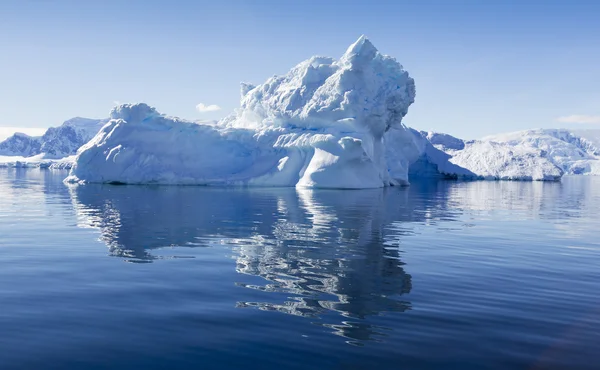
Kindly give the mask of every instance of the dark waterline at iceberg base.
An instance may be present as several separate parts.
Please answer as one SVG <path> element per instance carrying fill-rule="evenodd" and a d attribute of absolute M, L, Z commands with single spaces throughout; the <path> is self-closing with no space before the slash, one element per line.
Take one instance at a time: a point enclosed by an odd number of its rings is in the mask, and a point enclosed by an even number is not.
<path fill-rule="evenodd" d="M 597 216 L 600 209 L 600 177 L 565 177 L 560 183 L 422 181 L 409 187 L 351 191 L 276 189 L 229 189 L 100 185 L 68 186 L 62 183 L 65 171 L 0 169 L 0 349 L 1 369 L 261 368 L 438 369 L 597 369 L 600 365 L 600 298 L 598 292 L 600 252 Z"/>

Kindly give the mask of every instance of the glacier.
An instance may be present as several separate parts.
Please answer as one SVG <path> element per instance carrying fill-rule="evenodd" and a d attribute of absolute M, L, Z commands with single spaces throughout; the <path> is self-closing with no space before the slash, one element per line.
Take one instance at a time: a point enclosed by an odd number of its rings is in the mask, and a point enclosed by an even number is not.
<path fill-rule="evenodd" d="M 484 177 L 503 179 L 512 179 L 516 178 L 540 180 L 558 178 L 563 174 L 570 175 L 600 175 L 600 130 L 588 129 L 579 130 L 567 129 L 533 129 L 488 136 L 478 140 L 461 140 L 450 135 L 431 132 L 421 132 L 422 136 L 431 142 L 433 146 L 451 156 L 450 161 L 455 164 L 468 169 Z"/>
<path fill-rule="evenodd" d="M 80 149 L 67 181 L 74 182 L 146 184 L 241 185 L 249 186 L 293 186 L 311 188 L 335 188 L 348 189 L 371 188 L 408 184 L 410 169 L 423 176 L 440 176 L 442 172 L 457 176 L 474 177 L 473 173 L 449 162 L 447 154 L 435 148 L 416 131 L 405 126 L 402 121 L 415 97 L 415 82 L 394 58 L 381 54 L 366 37 L 362 36 L 337 60 L 326 57 L 313 57 L 299 64 L 283 76 L 274 76 L 261 85 L 242 83 L 240 108 L 231 115 L 215 123 L 201 124 L 166 116 L 144 103 L 119 105 L 110 112 L 110 120 L 95 137 Z"/>
<path fill-rule="evenodd" d="M 483 140 L 490 142 L 498 142 L 513 147 L 533 148 L 542 151 L 543 156 L 547 158 L 569 175 L 600 175 L 600 130 L 588 129 L 571 130 L 563 129 L 537 129 L 516 132 L 485 137 Z"/>

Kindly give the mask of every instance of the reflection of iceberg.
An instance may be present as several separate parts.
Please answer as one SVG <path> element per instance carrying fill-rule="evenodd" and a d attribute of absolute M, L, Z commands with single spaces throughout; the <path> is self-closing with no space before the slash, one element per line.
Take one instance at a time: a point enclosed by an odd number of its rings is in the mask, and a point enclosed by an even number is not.
<path fill-rule="evenodd" d="M 231 299 L 240 307 L 252 307 L 304 317 L 352 340 L 377 340 L 386 335 L 385 328 L 377 326 L 378 320 L 375 316 L 389 312 L 401 312 L 412 307 L 406 295 L 412 290 L 411 270 L 403 265 L 400 246 L 411 241 L 411 235 L 421 232 L 426 225 L 441 226 L 427 230 L 437 232 L 450 227 L 463 227 L 478 212 L 511 211 L 511 217 L 561 218 L 560 212 L 572 212 L 559 227 L 568 226 L 569 219 L 583 215 L 591 218 L 598 195 L 590 183 L 577 181 L 572 184 L 567 180 L 562 183 L 500 183 L 484 182 L 462 183 L 430 181 L 413 183 L 412 187 L 349 191 L 277 189 L 235 189 L 188 187 L 86 185 L 69 188 L 80 226 L 99 228 L 102 240 L 111 248 L 113 254 L 140 261 L 152 261 L 165 253 L 205 255 L 221 254 L 219 247 L 234 258 L 237 275 L 232 279 L 240 287 L 238 296 Z M 209 250 L 179 248 L 161 249 L 169 246 L 196 247 L 215 246 Z M 234 266 L 227 260 L 223 266 L 232 274 Z M 475 228 L 487 221 L 478 214 Z M 566 187 L 582 185 L 580 193 Z"/>
<path fill-rule="evenodd" d="M 385 228 L 394 220 L 400 221 L 413 216 L 401 214 L 401 205 L 408 201 L 407 191 L 375 191 L 367 190 L 348 193 L 332 191 L 316 191 L 304 190 L 299 192 L 297 208 L 299 212 L 282 216 L 274 229 L 275 242 L 258 245 L 240 247 L 237 262 L 237 272 L 260 276 L 269 282 L 265 286 L 244 284 L 239 284 L 249 288 L 294 295 L 280 302 L 239 302 L 240 307 L 253 307 L 296 315 L 314 317 L 333 311 L 350 318 L 361 319 L 384 312 L 401 312 L 409 308 L 410 304 L 400 296 L 411 291 L 411 277 L 403 269 L 397 242 L 386 241 Z M 349 320 L 339 324 L 323 324 L 339 335 L 358 340 L 367 340 L 383 334 L 381 329 L 361 321 Z"/>
<path fill-rule="evenodd" d="M 374 231 L 381 232 L 382 224 L 396 222 L 422 220 L 428 213 L 414 210 L 420 207 L 429 207 L 427 197 L 418 196 L 419 184 L 410 189 L 343 191 L 298 191 L 294 189 L 251 189 L 145 186 L 136 187 L 93 184 L 84 186 L 72 185 L 68 187 L 81 227 L 99 228 L 103 239 L 115 253 L 138 258 L 150 258 L 149 251 L 160 247 L 206 245 L 206 240 L 223 239 L 232 244 L 249 245 L 265 245 L 296 241 L 304 245 L 321 246 L 325 243 L 339 244 L 349 240 L 365 245 Z M 432 182 L 436 188 L 445 189 L 449 184 Z M 408 196 L 409 192 L 417 193 L 416 197 Z M 434 203 L 440 201 L 433 196 Z M 430 205 L 439 208 L 438 203 Z"/>
<path fill-rule="evenodd" d="M 335 310 L 348 317 L 362 318 L 384 311 L 404 311 L 409 305 L 397 298 L 411 290 L 410 276 L 404 272 L 397 248 L 386 248 L 384 244 L 384 227 L 390 220 L 385 213 L 384 201 L 388 201 L 387 192 L 377 191 L 364 191 L 348 193 L 338 192 L 320 192 L 302 191 L 299 195 L 300 205 L 309 224 L 298 225 L 293 218 L 279 220 L 276 230 L 277 242 L 240 248 L 240 256 L 237 260 L 239 272 L 263 277 L 271 283 L 263 287 L 253 287 L 265 290 L 289 292 L 300 296 L 281 304 L 267 303 L 243 303 L 243 305 L 254 305 L 264 309 L 281 311 L 302 316 L 311 316 L 327 310 Z M 299 241 L 312 240 L 299 246 Z"/>
<path fill-rule="evenodd" d="M 135 187 L 92 184 L 87 186 L 70 185 L 71 196 L 79 219 L 79 226 L 97 228 L 101 230 L 101 238 L 109 247 L 112 254 L 129 257 L 139 260 L 150 260 L 155 258 L 148 251 L 157 248 L 175 246 L 196 246 L 205 245 L 204 238 L 217 237 L 230 231 L 228 224 L 219 222 L 223 220 L 234 220 L 239 217 L 258 218 L 261 212 L 269 214 L 268 206 L 277 207 L 269 193 L 187 187 Z M 248 208 L 241 209 L 241 204 Z M 269 230 L 258 229 L 264 232 Z"/>
<path fill-rule="evenodd" d="M 248 284 L 242 279 L 237 285 L 269 292 L 282 292 L 290 298 L 278 303 L 276 295 L 261 302 L 239 302 L 238 306 L 252 306 L 304 316 L 318 316 L 326 312 L 335 312 L 354 319 L 344 324 L 334 322 L 336 332 L 351 336 L 360 327 L 350 323 L 382 312 L 403 311 L 411 305 L 400 297 L 411 290 L 411 278 L 403 269 L 396 240 L 390 239 L 385 235 L 386 226 L 393 221 L 411 220 L 414 216 L 406 205 L 409 200 L 406 189 L 347 191 L 297 191 L 293 189 L 221 189 L 190 187 L 136 187 L 92 185 L 70 187 L 73 203 L 78 215 L 80 226 L 100 228 L 102 239 L 109 247 L 112 254 L 136 261 L 150 261 L 156 258 L 151 249 L 172 246 L 198 246 L 221 245 L 232 247 L 239 273 L 260 276 L 268 282 L 264 285 Z"/>
<path fill-rule="evenodd" d="M 560 212 L 572 212 L 572 217 L 593 213 L 593 208 L 589 207 L 597 193 L 590 179 L 567 179 L 561 183 L 485 182 L 456 183 L 431 181 L 415 182 L 409 189 L 363 190 L 350 192 L 321 190 L 317 191 L 286 189 L 240 189 L 146 186 L 137 187 L 101 185 L 72 186 L 68 188 L 82 227 L 95 227 L 101 230 L 103 239 L 115 253 L 140 258 L 151 258 L 150 250 L 167 246 L 186 246 L 204 245 L 211 239 L 224 239 L 227 243 L 240 245 L 243 253 L 252 257 L 262 247 L 261 253 L 281 252 L 280 246 L 295 243 L 305 248 L 314 247 L 335 246 L 319 253 L 334 253 L 344 246 L 339 255 L 344 256 L 349 245 L 364 247 L 372 243 L 393 244 L 402 232 L 410 233 L 415 223 L 434 224 L 438 222 L 455 220 L 463 212 L 511 211 L 512 218 L 523 217 L 532 218 L 561 217 Z M 15 171 L 16 176 L 62 176 L 46 171 L 4 170 Z M 53 193 L 59 189 L 43 189 L 32 194 Z M 67 188 L 58 184 L 61 193 Z M 6 189 L 5 194 L 11 194 L 11 189 Z"/>
<path fill-rule="evenodd" d="M 48 202 L 57 203 L 68 202 L 69 196 L 66 186 L 62 182 L 65 173 L 61 171 L 48 171 L 37 169 L 13 168 L 0 168 L 0 177 L 10 180 L 0 182 L 0 205 L 4 202 L 11 203 L 20 202 L 24 199 L 31 201 L 39 201 L 40 207 L 36 212 L 56 212 L 56 208 L 48 207 L 48 209 L 43 209 L 43 205 Z M 49 217 L 52 214 L 48 213 Z"/>

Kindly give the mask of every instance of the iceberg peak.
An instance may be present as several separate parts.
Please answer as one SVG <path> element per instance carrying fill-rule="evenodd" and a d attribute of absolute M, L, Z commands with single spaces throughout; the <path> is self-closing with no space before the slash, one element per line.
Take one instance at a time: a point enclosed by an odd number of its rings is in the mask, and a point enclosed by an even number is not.
<path fill-rule="evenodd" d="M 255 88 L 256 86 L 252 84 L 244 82 L 241 82 L 240 85 L 240 90 L 241 98 L 242 98 L 248 94 L 248 92 L 249 92 Z"/>
<path fill-rule="evenodd" d="M 116 106 L 111 110 L 110 115 L 110 119 L 121 119 L 125 121 L 133 121 L 140 122 L 153 117 L 160 116 L 160 112 L 159 114 L 154 107 L 152 107 L 145 103 L 135 103 L 133 104 L 121 104 Z"/>
<path fill-rule="evenodd" d="M 365 35 L 361 35 L 357 41 L 351 45 L 350 45 L 341 59 L 341 63 L 347 64 L 353 67 L 359 68 L 365 65 L 375 58 L 378 53 L 377 49 L 370 41 Z"/>
<path fill-rule="evenodd" d="M 368 131 L 379 140 L 390 127 L 399 125 L 415 98 L 414 81 L 395 59 L 381 54 L 365 36 L 361 37 L 351 45 L 339 60 L 327 57 L 314 56 L 298 64 L 285 75 L 272 77 L 262 84 L 256 85 L 242 85 L 241 108 L 233 115 L 223 120 L 229 127 L 248 128 L 301 127 L 305 129 L 333 129 L 347 131 Z"/>

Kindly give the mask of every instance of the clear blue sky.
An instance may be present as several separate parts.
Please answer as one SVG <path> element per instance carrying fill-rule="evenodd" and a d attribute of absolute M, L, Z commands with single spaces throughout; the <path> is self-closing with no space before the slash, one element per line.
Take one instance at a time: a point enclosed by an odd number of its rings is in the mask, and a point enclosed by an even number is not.
<path fill-rule="evenodd" d="M 58 124 L 73 116 L 104 118 L 115 102 L 148 102 L 164 113 L 190 119 L 215 119 L 227 114 L 239 105 L 239 81 L 259 83 L 274 74 L 283 74 L 297 63 L 315 54 L 339 57 L 358 36 L 365 33 L 382 53 L 396 57 L 416 80 L 417 98 L 404 122 L 418 129 L 441 131 L 467 138 L 474 138 L 493 133 L 539 127 L 600 127 L 600 1 L 502 1 L 498 0 L 458 1 L 351 1 L 264 1 L 50 0 L 2 0 L 0 6 L 0 126 L 23 127 L 45 127 Z M 219 105 L 223 110 L 201 114 L 194 107 L 199 103 Z M 572 115 L 586 115 L 569 121 L 591 121 L 587 124 L 557 122 L 557 118 Z"/>

